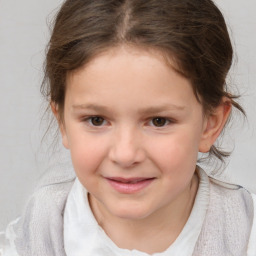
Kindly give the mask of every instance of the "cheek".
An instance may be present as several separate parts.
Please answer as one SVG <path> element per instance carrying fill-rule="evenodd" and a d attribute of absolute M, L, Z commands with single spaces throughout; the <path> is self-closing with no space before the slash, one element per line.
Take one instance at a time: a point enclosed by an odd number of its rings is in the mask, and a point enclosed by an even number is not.
<path fill-rule="evenodd" d="M 194 137 L 186 133 L 182 133 L 179 135 L 171 136 L 169 137 L 154 143 L 154 147 L 151 154 L 154 160 L 163 172 L 166 172 L 169 176 L 177 175 L 182 179 L 189 173 L 194 172 L 195 166 L 197 161 L 198 149 L 198 140 Z"/>
<path fill-rule="evenodd" d="M 105 158 L 106 150 L 106 145 L 102 139 L 96 139 L 92 136 L 81 136 L 77 135 L 79 136 L 74 136 L 73 135 L 72 140 L 69 141 L 71 156 L 74 168 L 78 176 L 82 176 L 97 172 L 97 170 L 104 159 Z"/>

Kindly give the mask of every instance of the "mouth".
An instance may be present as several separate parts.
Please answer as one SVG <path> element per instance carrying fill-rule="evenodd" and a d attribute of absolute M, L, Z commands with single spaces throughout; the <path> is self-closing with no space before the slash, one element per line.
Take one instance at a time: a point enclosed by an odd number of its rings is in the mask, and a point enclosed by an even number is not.
<path fill-rule="evenodd" d="M 143 190 L 151 184 L 155 179 L 154 177 L 147 178 L 143 177 L 126 178 L 116 177 L 108 177 L 110 178 L 106 178 L 106 179 L 111 186 L 115 190 L 120 193 L 127 194 L 131 194 L 139 192 Z"/>

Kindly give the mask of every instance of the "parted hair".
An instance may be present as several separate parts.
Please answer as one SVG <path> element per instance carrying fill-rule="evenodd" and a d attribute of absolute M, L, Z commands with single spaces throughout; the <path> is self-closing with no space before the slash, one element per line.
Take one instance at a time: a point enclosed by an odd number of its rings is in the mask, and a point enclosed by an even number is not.
<path fill-rule="evenodd" d="M 232 95 L 228 90 L 226 83 L 226 77 L 232 64 L 233 54 L 232 46 L 223 15 L 211 0 L 66 0 L 62 5 L 54 20 L 51 38 L 48 45 L 45 66 L 45 77 L 41 87 L 41 91 L 48 101 L 57 105 L 61 120 L 63 116 L 67 75 L 83 66 L 100 53 L 114 47 L 124 44 L 145 48 L 158 50 L 167 60 L 171 58 L 175 70 L 190 81 L 197 99 L 202 105 L 205 113 L 209 114 L 216 107 L 220 104 L 223 97 L 229 98 L 232 105 L 243 113 L 243 109 L 236 101 L 237 96 Z M 213 144 L 208 155 L 214 155 L 222 161 L 229 154 L 222 151 Z"/>

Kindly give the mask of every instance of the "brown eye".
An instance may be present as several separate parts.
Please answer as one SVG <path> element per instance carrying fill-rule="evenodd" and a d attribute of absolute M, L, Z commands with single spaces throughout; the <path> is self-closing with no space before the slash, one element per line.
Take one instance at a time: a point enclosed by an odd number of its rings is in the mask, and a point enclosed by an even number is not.
<path fill-rule="evenodd" d="M 101 117 L 97 116 L 89 118 L 92 119 L 90 121 L 93 126 L 99 126 L 103 125 L 105 120 Z"/>
<path fill-rule="evenodd" d="M 152 119 L 152 124 L 157 127 L 161 127 L 166 125 L 167 121 L 166 118 L 158 117 Z"/>

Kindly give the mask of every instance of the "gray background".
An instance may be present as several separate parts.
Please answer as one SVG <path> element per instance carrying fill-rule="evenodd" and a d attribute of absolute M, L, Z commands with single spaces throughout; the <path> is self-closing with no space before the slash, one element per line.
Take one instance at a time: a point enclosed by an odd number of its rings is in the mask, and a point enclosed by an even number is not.
<path fill-rule="evenodd" d="M 55 154 L 50 150 L 49 137 L 41 142 L 47 124 L 41 121 L 45 107 L 39 92 L 39 88 L 43 76 L 42 67 L 45 46 L 49 38 L 49 30 L 46 22 L 53 17 L 55 10 L 60 4 L 62 0 L 25 0 L 21 1 L 13 0 L 0 0 L 0 118 L 1 122 L 0 131 L 0 230 L 4 228 L 8 222 L 19 216 L 23 205 L 35 186 L 37 180 L 51 162 L 66 160 L 67 153 L 58 152 L 58 147 Z M 235 118 L 232 128 L 226 132 L 225 140 L 229 149 L 234 149 L 229 165 L 221 178 L 244 185 L 249 189 L 256 192 L 256 155 L 255 151 L 256 139 L 256 52 L 255 48 L 256 44 L 256 0 L 216 0 L 215 2 L 220 6 L 226 18 L 237 55 L 237 60 L 231 72 L 228 80 L 231 85 L 235 84 L 243 96 L 240 101 L 246 110 L 248 117 L 248 122 L 239 117 Z"/>

